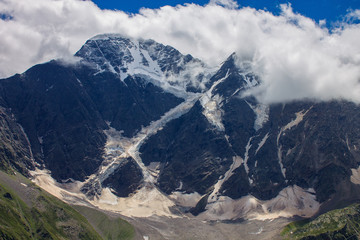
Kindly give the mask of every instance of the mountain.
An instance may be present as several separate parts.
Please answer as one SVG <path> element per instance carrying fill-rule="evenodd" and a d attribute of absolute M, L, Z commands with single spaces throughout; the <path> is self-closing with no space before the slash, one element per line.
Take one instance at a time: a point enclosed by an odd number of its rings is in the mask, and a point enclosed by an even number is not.
<path fill-rule="evenodd" d="M 233 54 L 216 69 L 212 69 L 198 59 L 151 40 L 131 39 L 115 34 L 98 35 L 87 41 L 75 55 L 76 62 L 57 60 L 34 66 L 24 73 L 0 81 L 1 129 L 0 133 L 1 147 L 4 151 L 0 162 L 3 169 L 15 169 L 33 177 L 35 182 L 67 201 L 85 201 L 104 209 L 117 211 L 130 216 L 166 215 L 171 216 L 191 213 L 200 219 L 213 220 L 232 220 L 242 218 L 266 218 L 300 216 L 306 217 L 360 200 L 359 182 L 360 142 L 360 107 L 354 103 L 345 101 L 318 102 L 310 100 L 268 105 L 258 102 L 255 97 L 244 94 L 248 90 L 262 84 L 261 78 L 254 73 L 249 64 Z M 54 185 L 45 179 L 55 179 Z"/>

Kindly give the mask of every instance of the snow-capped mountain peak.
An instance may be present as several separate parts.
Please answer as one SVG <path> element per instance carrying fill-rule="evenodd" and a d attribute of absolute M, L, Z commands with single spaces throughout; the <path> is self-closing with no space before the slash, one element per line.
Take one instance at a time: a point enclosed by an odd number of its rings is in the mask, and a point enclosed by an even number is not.
<path fill-rule="evenodd" d="M 127 38 L 118 34 L 106 34 L 96 36 L 88 40 L 84 46 L 75 54 L 86 62 L 91 63 L 97 71 L 93 74 L 100 74 L 106 72 L 110 72 L 118 75 L 123 82 L 129 76 L 140 76 L 167 90 L 172 87 L 179 88 L 186 92 L 187 91 L 199 92 L 205 90 L 205 84 L 208 80 L 210 73 L 206 65 L 199 60 L 194 58 L 190 55 L 184 55 L 172 47 L 163 45 L 152 40 L 138 40 Z"/>

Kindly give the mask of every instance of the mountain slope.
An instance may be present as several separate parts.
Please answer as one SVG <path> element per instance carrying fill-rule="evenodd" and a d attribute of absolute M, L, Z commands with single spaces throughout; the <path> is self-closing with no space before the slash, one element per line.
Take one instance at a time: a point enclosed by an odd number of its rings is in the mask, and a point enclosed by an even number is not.
<path fill-rule="evenodd" d="M 169 194 L 181 192 L 182 196 L 192 193 L 210 194 L 207 206 L 202 210 L 212 212 L 216 216 L 229 214 L 234 218 L 247 215 L 261 203 L 257 203 L 248 209 L 239 210 L 238 214 L 234 214 L 233 204 L 250 204 L 252 197 L 268 205 L 268 209 L 261 214 L 268 214 L 272 212 L 298 212 L 292 214 L 313 214 L 318 210 L 319 204 L 314 202 L 315 196 L 317 202 L 323 203 L 324 207 L 339 204 L 338 198 L 333 198 L 334 194 L 345 195 L 350 199 L 358 198 L 357 191 L 349 191 L 360 188 L 350 180 L 352 169 L 357 169 L 359 161 L 358 149 L 359 129 L 358 118 L 360 107 L 350 102 L 296 102 L 280 105 L 263 105 L 251 97 L 243 97 L 243 93 L 248 89 L 261 84 L 255 75 L 245 67 L 241 69 L 236 65 L 237 57 L 232 54 L 210 81 L 214 84 L 199 100 L 188 113 L 173 121 L 146 142 L 140 149 L 141 156 L 145 164 L 160 162 L 158 184 L 162 190 Z M 283 193 L 294 195 L 283 199 Z M 208 136 L 204 143 L 200 139 Z M 214 166 L 211 171 L 206 170 L 210 166 Z M 202 189 L 196 187 L 199 181 Z M 209 181 L 209 176 L 217 176 Z M 205 154 L 212 151 L 215 155 Z M 231 207 L 224 212 L 225 206 Z M 211 145 L 212 140 L 217 143 Z M 198 161 L 194 165 L 191 161 Z"/>
<path fill-rule="evenodd" d="M 95 209 L 83 206 L 74 206 L 74 208 L 84 216 L 94 227 L 96 231 L 100 234 L 103 239 L 116 239 L 127 240 L 134 239 L 135 235 L 134 227 L 126 221 L 120 218 L 116 217 L 111 217 Z"/>
<path fill-rule="evenodd" d="M 22 178 L 19 176 L 12 177 L 0 172 L 0 210 L 1 214 L 0 225 L 0 235 L 2 239 L 92 239 L 101 239 L 84 217 L 72 208 L 54 197 L 43 191 L 30 182 L 27 184 L 18 182 Z M 22 198 L 17 194 L 21 191 Z M 12 191 L 7 184 L 14 189 Z"/>
<path fill-rule="evenodd" d="M 286 239 L 316 240 L 317 239 L 353 239 L 355 240 L 360 238 L 360 230 L 359 226 L 360 222 L 360 208 L 359 204 L 355 204 L 342 209 L 333 210 L 327 213 L 323 214 L 312 220 L 304 220 L 297 222 L 292 223 L 286 226 L 282 232 L 282 236 Z"/>
<path fill-rule="evenodd" d="M 111 72 L 103 72 L 99 73 L 87 63 L 72 65 L 65 65 L 61 62 L 53 61 L 48 63 L 35 66 L 23 74 L 1 81 L 0 90 L 4 106 L 11 111 L 29 136 L 29 140 L 34 157 L 37 162 L 43 164 L 52 171 L 52 176 L 59 181 L 69 179 L 82 180 L 96 170 L 101 164 L 106 137 L 103 131 L 110 126 L 122 132 L 124 136 L 132 136 L 151 121 L 158 119 L 162 114 L 180 103 L 183 100 L 166 92 L 143 77 L 132 75 L 120 80 L 118 74 Z M 163 62 L 163 68 L 168 71 L 170 65 Z"/>
<path fill-rule="evenodd" d="M 35 66 L 22 74 L 0 80 L 0 93 L 2 110 L 1 121 L 4 130 L 0 132 L 5 151 L 11 153 L 2 161 L 4 168 L 9 165 L 32 170 L 35 180 L 52 179 L 38 168 L 50 169 L 51 177 L 57 181 L 51 186 L 57 194 L 67 191 L 67 200 L 74 194 L 78 198 L 104 208 L 144 216 L 155 213 L 173 216 L 190 211 L 199 214 L 198 219 L 215 220 L 230 220 L 242 218 L 272 218 L 280 216 L 289 217 L 296 215 L 310 217 L 318 211 L 325 211 L 360 199 L 359 177 L 360 149 L 360 107 L 354 103 L 343 101 L 321 102 L 310 100 L 268 105 L 258 102 L 255 97 L 247 94 L 249 90 L 261 85 L 261 79 L 251 70 L 251 65 L 233 54 L 220 65 L 217 71 L 211 71 L 199 60 L 151 40 L 131 39 L 115 34 L 106 34 L 89 39 L 75 55 L 78 61 L 70 64 L 59 60 Z M 18 139 L 18 148 L 14 149 L 14 139 Z"/>
<path fill-rule="evenodd" d="M 25 133 L 23 128 L 19 125 L 11 114 L 4 108 L 0 107 L 0 170 L 7 171 L 5 172 L 11 173 L 16 170 L 27 176 L 30 176 L 28 170 L 33 170 L 35 163 L 33 158 L 31 149 L 29 145 L 29 141 Z"/>

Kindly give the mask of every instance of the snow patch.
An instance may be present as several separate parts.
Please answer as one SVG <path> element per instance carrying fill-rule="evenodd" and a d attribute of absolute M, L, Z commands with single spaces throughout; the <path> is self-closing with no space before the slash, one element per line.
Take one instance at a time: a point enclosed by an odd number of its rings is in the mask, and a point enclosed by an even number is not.
<path fill-rule="evenodd" d="M 54 85 L 51 85 L 50 87 L 46 89 L 46 93 L 47 92 L 52 89 L 53 89 Z"/>
<path fill-rule="evenodd" d="M 205 95 L 200 99 L 200 102 L 203 107 L 203 114 L 213 126 L 214 126 L 220 131 L 225 131 L 225 128 L 222 122 L 223 110 L 221 109 L 222 105 L 223 98 L 217 94 L 211 98 Z"/>
<path fill-rule="evenodd" d="M 181 180 L 179 186 L 179 187 L 174 190 L 177 190 L 179 191 L 182 190 L 183 186 L 183 182 Z"/>
<path fill-rule="evenodd" d="M 77 81 L 82 88 L 83 86 L 83 85 L 81 81 L 77 78 L 76 79 Z"/>
<path fill-rule="evenodd" d="M 286 170 L 283 165 L 282 160 L 282 145 L 278 146 L 278 153 L 277 151 L 278 158 L 278 162 L 283 176 L 286 180 Z"/>
<path fill-rule="evenodd" d="M 256 148 L 255 156 L 259 150 L 260 150 L 267 140 L 269 136 L 269 131 L 264 137 L 259 144 L 257 150 Z"/>
<path fill-rule="evenodd" d="M 97 49 L 101 54 L 104 60 L 105 66 L 107 67 L 107 71 L 108 70 L 114 74 L 118 75 L 118 74 L 115 70 L 114 66 L 111 65 L 111 64 L 106 58 L 104 54 L 98 44 L 97 41 L 94 41 L 96 45 Z M 101 71 L 105 70 L 103 69 L 97 64 L 97 68 L 101 70 L 99 71 Z M 95 75 L 99 73 L 99 72 L 95 74 L 93 75 Z"/>
<path fill-rule="evenodd" d="M 79 53 L 84 59 L 88 63 L 94 66 L 97 72 L 94 75 L 100 74 L 104 72 L 111 72 L 117 75 L 123 81 L 129 76 L 135 77 L 138 76 L 143 78 L 164 89 L 164 91 L 170 91 L 177 96 L 180 88 L 180 92 L 184 93 L 188 87 L 193 87 L 202 91 L 206 89 L 206 85 L 213 73 L 214 69 L 209 68 L 199 60 L 194 59 L 190 56 L 185 56 L 170 47 L 157 43 L 151 40 L 140 40 L 127 38 L 118 34 L 105 34 L 91 38 L 89 43 L 85 44 Z M 105 49 L 111 49 L 111 54 Z"/>
<path fill-rule="evenodd" d="M 256 117 L 254 123 L 254 127 L 255 131 L 257 131 L 262 128 L 264 124 L 268 121 L 269 117 L 269 106 L 264 104 L 257 104 L 254 106 L 250 104 L 250 103 L 246 101 L 246 102 L 253 111 L 255 113 Z"/>
<path fill-rule="evenodd" d="M 204 109 L 202 113 L 206 117 L 208 121 L 220 131 L 225 131 L 225 128 L 222 122 L 223 110 L 221 109 L 222 105 L 223 98 L 219 95 L 217 93 L 214 97 L 212 93 L 216 86 L 228 78 L 230 70 L 229 68 L 225 76 L 214 83 L 208 91 L 206 91 L 200 99 L 200 102 L 203 108 Z"/>
<path fill-rule="evenodd" d="M 253 138 L 252 136 L 248 141 L 248 142 L 245 148 L 244 161 L 244 165 L 246 173 L 249 174 L 249 168 L 247 163 L 249 158 L 249 151 L 251 147 L 252 147 L 251 142 Z"/>
<path fill-rule="evenodd" d="M 246 88 L 251 88 L 256 86 L 257 84 L 258 86 L 258 82 L 255 77 L 252 73 L 253 72 L 250 71 L 246 72 L 239 72 L 239 73 L 243 78 L 243 79 L 246 83 L 247 84 Z"/>
<path fill-rule="evenodd" d="M 90 40 L 96 41 L 97 40 L 107 40 L 113 37 L 122 38 L 125 36 L 120 34 L 114 33 L 106 33 L 104 34 L 99 34 L 89 39 Z"/>
<path fill-rule="evenodd" d="M 122 72 L 134 76 L 138 74 L 142 75 L 146 75 L 154 79 L 160 79 L 164 76 L 157 62 L 153 61 L 149 55 L 147 51 L 140 49 L 139 42 L 134 40 L 133 40 L 131 45 L 128 48 L 129 52 L 133 59 L 133 61 L 129 62 L 124 62 L 124 64 L 123 69 L 127 69 L 126 70 Z M 146 64 L 143 63 L 146 62 Z"/>

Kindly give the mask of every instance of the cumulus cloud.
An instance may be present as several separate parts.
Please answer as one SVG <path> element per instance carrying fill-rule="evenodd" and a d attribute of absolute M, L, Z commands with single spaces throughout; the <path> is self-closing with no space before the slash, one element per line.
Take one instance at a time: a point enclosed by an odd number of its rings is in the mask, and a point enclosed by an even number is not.
<path fill-rule="evenodd" d="M 346 99 L 360 103 L 360 46 L 356 43 L 360 36 L 360 25 L 350 25 L 344 26 L 340 29 L 335 29 L 333 33 L 329 33 L 327 29 L 321 28 L 308 18 L 293 13 L 291 7 L 287 6 L 283 6 L 283 16 L 272 19 L 276 22 L 269 21 L 263 27 L 268 28 L 268 31 L 260 31 L 256 34 L 259 40 L 257 45 L 252 63 L 254 71 L 259 74 L 263 82 L 260 86 L 247 93 L 253 94 L 259 98 L 262 102 L 272 103 L 273 102 L 281 102 L 304 99 L 319 100 Z"/>
<path fill-rule="evenodd" d="M 226 8 L 233 9 L 238 8 L 239 6 L 237 2 L 232 0 L 210 0 L 209 4 L 211 5 L 212 4 L 218 5 L 222 6 Z"/>
<path fill-rule="evenodd" d="M 212 66 L 217 66 L 235 51 L 239 61 L 249 61 L 253 69 L 262 78 L 262 84 L 247 94 L 253 94 L 261 101 L 265 103 L 283 102 L 304 99 L 328 100 L 333 99 L 347 99 L 360 103 L 360 46 L 357 41 L 360 37 L 360 25 L 353 21 L 346 21 L 330 32 L 323 25 L 292 11 L 291 6 L 282 5 L 282 14 L 277 16 L 265 11 L 248 8 L 238 8 L 236 2 L 229 0 L 211 0 L 205 7 L 194 4 L 179 5 L 175 7 L 166 6 L 159 9 L 142 9 L 139 14 L 130 15 L 121 11 L 102 10 L 90 1 L 70 0 L 1 0 L 0 5 L 0 15 L 9 17 L 0 18 L 0 75 L 4 77 L 22 71 L 35 64 L 55 58 L 68 58 L 76 52 L 87 39 L 99 33 L 120 33 L 126 36 L 137 38 L 150 38 L 162 43 L 173 46 L 185 54 L 191 54 Z M 349 12 L 348 18 L 359 18 L 359 10 Z"/>

